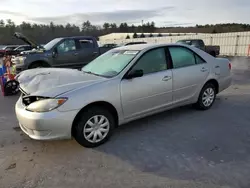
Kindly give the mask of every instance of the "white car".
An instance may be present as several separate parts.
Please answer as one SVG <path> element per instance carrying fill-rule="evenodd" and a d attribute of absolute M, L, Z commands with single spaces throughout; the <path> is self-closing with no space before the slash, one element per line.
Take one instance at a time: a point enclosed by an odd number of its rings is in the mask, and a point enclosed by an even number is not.
<path fill-rule="evenodd" d="M 143 44 L 126 46 L 113 49 L 98 57 L 80 70 L 48 68 L 26 70 L 17 76 L 22 94 L 16 104 L 16 115 L 22 130 L 33 139 L 41 140 L 66 139 L 73 137 L 82 145 L 86 147 L 93 147 L 98 146 L 108 140 L 114 128 L 121 124 L 172 108 L 188 104 L 192 104 L 199 109 L 206 110 L 212 106 L 218 93 L 229 87 L 231 82 L 231 65 L 229 60 L 221 58 L 215 58 L 205 52 L 194 47 L 180 44 Z"/>

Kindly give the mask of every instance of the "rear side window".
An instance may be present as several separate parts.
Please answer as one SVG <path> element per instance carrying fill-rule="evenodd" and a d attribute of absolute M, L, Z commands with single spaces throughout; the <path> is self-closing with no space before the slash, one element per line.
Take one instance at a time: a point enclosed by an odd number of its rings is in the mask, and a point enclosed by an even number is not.
<path fill-rule="evenodd" d="M 79 40 L 80 45 L 82 49 L 94 48 L 94 45 L 93 40 L 87 40 L 83 39 L 85 40 Z"/>
<path fill-rule="evenodd" d="M 196 64 L 196 60 L 193 52 L 185 48 L 181 47 L 169 47 L 169 51 L 172 58 L 173 68 L 179 68 L 189 66 L 191 66 Z"/>
<path fill-rule="evenodd" d="M 206 61 L 202 59 L 202 58 L 195 54 L 196 64 L 199 64 L 206 63 Z"/>

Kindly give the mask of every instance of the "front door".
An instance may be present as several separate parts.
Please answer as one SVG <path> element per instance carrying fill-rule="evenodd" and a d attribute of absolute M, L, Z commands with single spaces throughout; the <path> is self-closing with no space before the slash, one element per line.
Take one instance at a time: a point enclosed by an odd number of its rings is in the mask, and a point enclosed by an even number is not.
<path fill-rule="evenodd" d="M 164 48 L 157 48 L 147 52 L 138 60 L 130 71 L 139 70 L 143 70 L 144 75 L 141 77 L 130 79 L 123 79 L 120 86 L 122 105 L 124 114 L 124 118 L 129 119 L 141 115 L 149 113 L 172 104 L 172 71 L 168 69 L 166 57 Z"/>
<path fill-rule="evenodd" d="M 168 48 L 172 59 L 173 69 L 172 68 L 173 74 L 173 102 L 176 103 L 180 102 L 185 102 L 192 99 L 193 96 L 198 92 L 200 92 L 200 90 L 209 74 L 209 68 L 208 64 L 204 60 L 191 50 L 185 47 L 179 46 L 173 46 Z"/>
<path fill-rule="evenodd" d="M 54 50 L 55 56 L 54 54 L 53 61 L 53 66 L 56 67 L 60 67 L 71 68 L 75 67 L 78 61 L 78 55 L 79 51 L 76 47 L 76 43 L 74 39 L 65 39 L 67 40 L 63 40 Z"/>

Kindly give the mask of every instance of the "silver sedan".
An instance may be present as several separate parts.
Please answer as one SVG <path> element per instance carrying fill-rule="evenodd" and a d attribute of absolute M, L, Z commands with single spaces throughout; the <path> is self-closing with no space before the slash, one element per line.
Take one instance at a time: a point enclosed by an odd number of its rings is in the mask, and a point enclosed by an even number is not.
<path fill-rule="evenodd" d="M 215 58 L 208 54 L 194 47 L 180 44 L 142 44 L 138 45 L 125 46 L 113 49 L 100 56 L 87 65 L 83 67 L 81 71 L 69 69 L 44 68 L 27 70 L 17 75 L 16 79 L 19 81 L 22 94 L 16 104 L 15 108 L 17 118 L 21 128 L 29 137 L 39 140 L 66 139 L 74 137 L 81 146 L 89 147 L 95 147 L 107 141 L 116 127 L 122 124 L 156 113 L 179 106 L 191 104 L 198 109 L 203 110 L 209 109 L 213 104 L 217 94 L 230 86 L 231 82 L 231 64 L 227 59 L 219 58 Z"/>

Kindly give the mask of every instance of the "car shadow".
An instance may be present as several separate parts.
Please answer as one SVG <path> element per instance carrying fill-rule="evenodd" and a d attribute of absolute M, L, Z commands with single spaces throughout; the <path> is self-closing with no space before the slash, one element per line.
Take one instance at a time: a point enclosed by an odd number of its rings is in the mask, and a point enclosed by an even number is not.
<path fill-rule="evenodd" d="M 237 121 L 237 115 L 232 109 L 234 104 L 229 101 L 234 99 L 235 96 L 229 98 L 220 95 L 211 109 L 207 111 L 197 111 L 188 106 L 183 107 L 171 110 L 139 120 L 129 123 L 118 128 L 110 141 L 95 149 L 114 156 L 127 162 L 141 171 L 175 179 L 207 181 L 208 180 L 216 181 L 223 184 L 226 183 L 237 184 L 240 180 L 245 181 L 247 174 L 242 173 L 242 169 L 249 173 L 250 172 L 249 159 L 250 149 L 248 146 L 250 142 L 246 133 L 246 129 L 250 131 L 245 121 L 240 127 L 234 126 Z M 247 113 L 243 116 L 244 109 L 239 109 L 238 113 L 242 113 L 242 118 L 248 118 Z M 242 177 L 238 180 L 232 179 L 238 172 Z M 241 165 L 232 166 L 237 163 L 241 163 Z M 232 120 L 228 120 L 228 116 L 232 118 Z"/>

